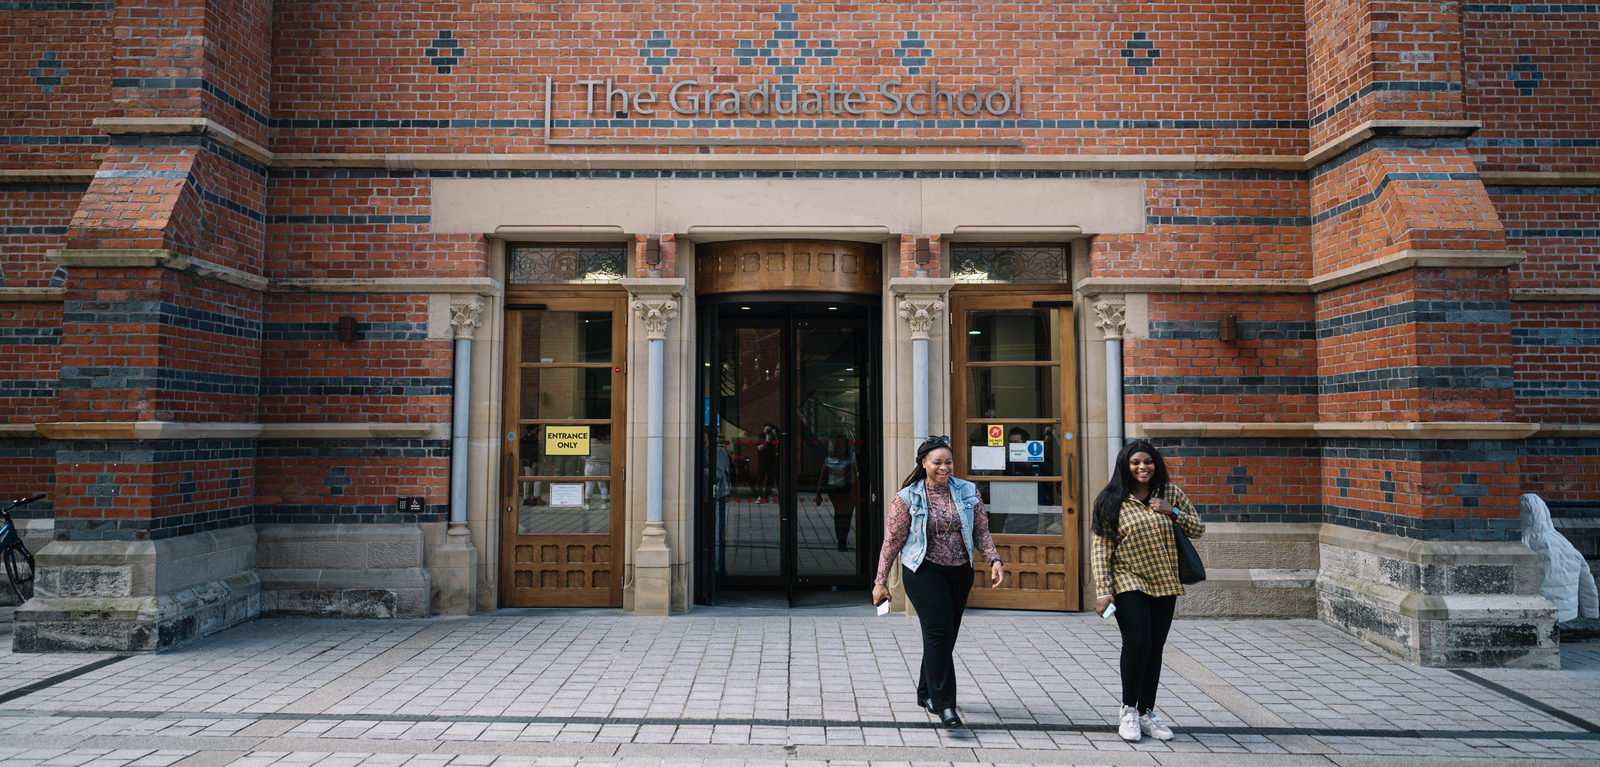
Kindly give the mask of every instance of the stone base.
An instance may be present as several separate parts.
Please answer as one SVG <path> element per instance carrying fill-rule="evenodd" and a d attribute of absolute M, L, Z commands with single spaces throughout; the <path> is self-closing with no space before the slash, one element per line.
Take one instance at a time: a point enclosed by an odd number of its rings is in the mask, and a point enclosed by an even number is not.
<path fill-rule="evenodd" d="M 1185 587 L 1185 594 L 1178 602 L 1178 618 L 1278 619 L 1315 617 L 1317 613 L 1316 569 L 1278 569 L 1224 570 L 1207 567 L 1207 581 Z"/>
<path fill-rule="evenodd" d="M 38 572 L 34 598 L 16 610 L 12 645 L 17 652 L 150 652 L 173 648 L 256 617 L 260 611 L 260 581 L 255 572 L 256 537 L 254 526 L 244 526 L 155 541 L 56 541 L 37 552 Z"/>
<path fill-rule="evenodd" d="M 1321 535 L 1321 572 L 1317 581 L 1317 618 L 1418 666 L 1453 668 L 1498 667 L 1560 669 L 1555 607 L 1540 595 L 1536 555 L 1521 543 L 1426 542 L 1326 524 Z"/>
<path fill-rule="evenodd" d="M 1305 618 L 1316 616 L 1316 583 L 1320 552 L 1319 536 L 1323 525 L 1315 523 L 1232 523 L 1208 522 L 1206 535 L 1195 541 L 1197 550 L 1207 567 L 1207 581 L 1185 587 L 1185 596 L 1178 601 L 1178 617 L 1189 618 L 1266 619 Z"/>
<path fill-rule="evenodd" d="M 423 534 L 417 525 L 275 524 L 258 526 L 263 617 L 385 618 L 416 618 L 430 615 L 431 580 L 423 565 Z"/>
<path fill-rule="evenodd" d="M 470 541 L 466 523 L 450 523 L 448 528 L 443 524 L 428 525 L 424 532 L 428 539 L 425 568 L 430 580 L 430 611 L 436 615 L 470 615 L 477 610 L 477 585 L 478 551 Z"/>
<path fill-rule="evenodd" d="M 665 617 L 670 615 L 672 607 L 673 577 L 670 550 L 666 544 L 664 526 L 659 522 L 647 522 L 643 532 L 641 545 L 634 553 L 632 569 L 632 597 L 630 607 L 634 615 L 641 617 Z"/>
<path fill-rule="evenodd" d="M 308 617 L 365 619 L 428 617 L 429 577 L 421 568 L 357 570 L 261 570 L 262 588 L 261 617 Z"/>
<path fill-rule="evenodd" d="M 260 582 L 253 572 L 218 581 L 214 581 L 160 597 L 130 598 L 37 598 L 18 608 L 14 614 L 13 651 L 19 652 L 149 652 L 170 649 L 255 618 L 261 611 Z"/>

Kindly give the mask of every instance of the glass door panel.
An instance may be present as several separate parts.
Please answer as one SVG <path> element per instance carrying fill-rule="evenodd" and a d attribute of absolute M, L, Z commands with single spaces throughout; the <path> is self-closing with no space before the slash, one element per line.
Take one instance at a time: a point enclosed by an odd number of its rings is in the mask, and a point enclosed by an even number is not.
<path fill-rule="evenodd" d="M 821 322 L 799 321 L 796 333 L 798 359 L 796 385 L 799 447 L 796 452 L 797 580 L 802 584 L 863 575 L 865 554 L 860 547 L 864 519 L 860 511 L 867 506 L 875 474 L 869 444 L 869 363 L 866 352 L 866 331 L 864 327 L 820 326 Z"/>
<path fill-rule="evenodd" d="M 706 334 L 699 386 L 703 402 L 698 500 L 701 565 L 696 599 L 709 603 L 729 602 L 728 590 L 782 591 L 786 598 L 797 588 L 868 588 L 881 526 L 874 491 L 878 454 L 872 347 L 872 312 L 866 306 L 768 302 L 707 306 L 702 318 Z"/>
<path fill-rule="evenodd" d="M 725 452 L 730 469 L 728 494 L 718 502 L 714 554 L 719 574 L 758 581 L 752 585 L 784 586 L 784 516 L 780 502 L 781 459 L 785 453 L 781 428 L 785 424 L 782 379 L 784 374 L 783 329 L 775 327 L 724 327 L 719 341 L 716 395 L 720 418 L 715 428 L 720 452 L 715 459 L 720 463 Z"/>

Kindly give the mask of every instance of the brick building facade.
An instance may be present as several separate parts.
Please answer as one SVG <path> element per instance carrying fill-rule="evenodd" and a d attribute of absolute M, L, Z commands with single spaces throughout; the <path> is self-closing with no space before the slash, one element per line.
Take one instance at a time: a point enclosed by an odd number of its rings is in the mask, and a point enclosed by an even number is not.
<path fill-rule="evenodd" d="M 1203 549 L 1214 574 L 1182 607 L 1189 615 L 1316 616 L 1422 665 L 1551 665 L 1558 656 L 1554 619 L 1519 531 L 1518 494 L 1542 494 L 1592 558 L 1600 482 L 1600 6 L 1382 3 L 979 5 L 328 4 L 128 0 L 0 3 L 5 103 L 0 120 L 0 457 L 5 495 L 49 492 L 24 524 L 41 557 L 38 595 L 17 613 L 19 649 L 158 650 L 260 615 L 400 616 L 549 604 L 615 604 L 645 615 L 683 611 L 745 589 L 864 584 L 883 509 L 921 434 L 958 434 L 959 459 L 1013 519 L 1014 593 L 994 605 L 1075 609 L 1092 594 L 1084 510 L 1120 438 L 1152 439 L 1213 527 Z M 1040 327 L 1035 384 L 985 367 L 983 333 L 1034 333 Z M 966 434 L 989 420 L 1044 446 L 1039 467 L 978 468 L 999 442 Z M 582 451 L 567 461 L 548 428 L 579 421 Z M 825 563 L 805 530 L 815 521 L 850 556 Z M 779 440 L 768 454 L 753 408 L 770 406 Z M 819 471 L 854 461 L 848 493 Z M 804 377 L 840 375 L 825 403 Z M 715 477 L 725 452 L 734 490 L 720 497 Z M 829 327 L 834 357 L 805 351 Z M 774 559 L 746 561 L 769 533 Z"/>

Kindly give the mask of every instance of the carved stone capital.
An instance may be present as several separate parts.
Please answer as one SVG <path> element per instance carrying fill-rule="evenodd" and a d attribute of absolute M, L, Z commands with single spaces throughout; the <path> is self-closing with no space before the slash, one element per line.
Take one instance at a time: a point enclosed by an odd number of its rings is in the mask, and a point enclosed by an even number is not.
<path fill-rule="evenodd" d="M 468 301 L 451 305 L 451 318 L 450 323 L 454 331 L 455 340 L 471 339 L 476 331 L 482 324 L 482 316 L 485 305 L 481 300 L 474 298 Z"/>
<path fill-rule="evenodd" d="M 899 305 L 898 316 L 906 321 L 912 332 L 913 340 L 928 340 L 931 327 L 945 308 L 944 302 L 937 299 L 907 299 L 901 301 Z"/>
<path fill-rule="evenodd" d="M 633 306 L 636 317 L 644 323 L 648 340 L 664 340 L 667 327 L 679 316 L 677 302 L 669 298 L 642 298 L 634 301 Z"/>
<path fill-rule="evenodd" d="M 1105 340 L 1121 340 L 1124 334 L 1126 321 L 1125 317 L 1126 305 L 1124 300 L 1102 300 L 1092 304 L 1098 318 L 1095 326 L 1102 331 Z"/>

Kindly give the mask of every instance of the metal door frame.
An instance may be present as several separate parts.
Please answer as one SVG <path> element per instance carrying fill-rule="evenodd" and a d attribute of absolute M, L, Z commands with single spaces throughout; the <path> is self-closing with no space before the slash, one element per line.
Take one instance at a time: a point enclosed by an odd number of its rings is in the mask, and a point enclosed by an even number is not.
<path fill-rule="evenodd" d="M 781 329 L 780 344 L 787 369 L 780 379 L 780 448 L 789 458 L 780 464 L 779 490 L 781 563 L 779 576 L 728 589 L 733 590 L 782 590 L 791 603 L 798 583 L 798 516 L 794 507 L 799 438 L 793 427 L 797 404 L 795 400 L 799 378 L 799 350 L 796 338 L 795 304 L 842 305 L 865 307 L 868 315 L 860 324 L 866 348 L 868 380 L 864 409 L 873 426 L 869 448 L 873 468 L 882 475 L 882 373 L 880 301 L 879 296 L 800 291 L 711 294 L 699 298 L 700 345 L 696 379 L 698 451 L 695 466 L 696 534 L 695 603 L 715 605 L 718 588 L 715 567 L 715 513 L 708 459 L 716 428 L 714 417 L 720 414 L 711 406 L 709 386 L 714 386 L 722 331 L 730 326 L 720 314 L 727 305 L 776 304 L 786 306 L 782 319 L 765 319 Z M 857 538 L 858 558 L 875 549 L 882 539 L 882 497 L 877 487 L 885 481 L 880 475 L 868 487 L 870 500 L 861 504 L 858 513 L 863 518 Z M 856 579 L 869 588 L 876 557 L 867 557 L 866 576 L 811 576 L 807 586 L 824 587 L 850 584 Z M 713 375 L 703 374 L 707 362 L 712 364 Z"/>

